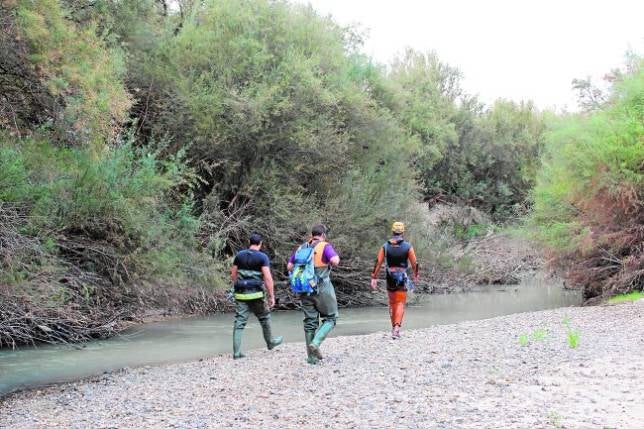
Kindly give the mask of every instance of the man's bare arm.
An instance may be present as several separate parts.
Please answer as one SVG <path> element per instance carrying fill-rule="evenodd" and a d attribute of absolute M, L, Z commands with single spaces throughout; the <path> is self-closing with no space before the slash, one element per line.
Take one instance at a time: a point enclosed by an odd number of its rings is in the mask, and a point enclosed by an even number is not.
<path fill-rule="evenodd" d="M 262 271 L 264 283 L 268 293 L 269 301 L 269 306 L 270 308 L 274 307 L 275 303 L 274 289 L 274 285 L 269 266 L 263 266 Z"/>

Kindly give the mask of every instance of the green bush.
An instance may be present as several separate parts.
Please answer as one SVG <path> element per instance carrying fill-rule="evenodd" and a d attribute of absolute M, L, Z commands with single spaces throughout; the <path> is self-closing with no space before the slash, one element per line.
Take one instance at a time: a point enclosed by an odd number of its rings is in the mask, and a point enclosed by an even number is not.
<path fill-rule="evenodd" d="M 475 224 L 467 225 L 458 225 L 458 224 L 454 226 L 454 235 L 458 238 L 464 240 L 468 240 L 485 235 L 488 230 L 488 225 Z"/>
<path fill-rule="evenodd" d="M 45 251 L 52 254 L 59 253 L 61 245 L 64 254 L 69 242 L 89 240 L 93 244 L 107 247 L 112 257 L 123 261 L 130 275 L 145 278 L 155 277 L 159 281 L 182 277 L 192 263 L 191 258 L 201 257 L 195 237 L 200 223 L 191 213 L 191 204 L 181 196 L 176 204 L 173 195 L 177 187 L 189 185 L 191 178 L 190 171 L 185 168 L 179 156 L 160 161 L 153 153 L 124 144 L 105 152 L 98 159 L 90 149 L 56 147 L 47 141 L 35 138 L 16 141 L 0 135 L 0 195 L 5 203 L 15 203 L 26 208 L 28 223 L 22 227 L 25 233 L 38 239 Z M 213 265 L 206 262 L 205 267 Z"/>
<path fill-rule="evenodd" d="M 527 198 L 534 184 L 545 128 L 542 116 L 531 103 L 516 103 L 504 101 L 496 101 L 489 109 L 479 112 L 480 107 L 474 100 L 462 104 L 453 120 L 458 133 L 458 138 L 449 142 L 442 158 L 424 174 L 425 194 L 434 199 L 438 198 L 455 199 L 484 210 L 492 215 L 497 220 L 503 220 L 524 212 Z"/>
<path fill-rule="evenodd" d="M 90 143 L 98 150 L 105 142 L 115 139 L 119 131 L 119 126 L 127 117 L 131 101 L 121 79 L 125 72 L 122 52 L 115 48 L 108 48 L 97 34 L 95 27 L 78 28 L 66 18 L 66 13 L 58 0 L 17 0 L 10 10 L 15 17 L 20 38 L 27 42 L 29 64 L 38 70 L 42 83 L 57 101 L 55 106 L 47 106 L 50 110 L 50 120 L 54 125 L 57 138 L 62 141 L 76 143 Z"/>
<path fill-rule="evenodd" d="M 0 166 L 3 166 L 0 170 L 0 201 L 20 201 L 24 199 L 29 190 L 29 180 L 25 165 L 17 150 L 11 147 L 0 146 Z"/>
<path fill-rule="evenodd" d="M 644 73 L 641 68 L 641 60 L 637 60 L 631 71 L 615 83 L 609 101 L 602 109 L 587 113 L 564 115 L 553 120 L 533 195 L 534 203 L 532 222 L 537 228 L 539 238 L 554 250 L 568 269 L 568 274 L 572 282 L 584 287 L 586 298 L 641 288 L 644 259 L 641 248 L 644 237 L 641 226 L 644 221 L 644 175 L 642 171 L 644 160 Z"/>
<path fill-rule="evenodd" d="M 616 295 L 612 297 L 608 300 L 608 303 L 613 304 L 625 302 L 634 302 L 640 299 L 644 298 L 644 292 L 639 291 L 635 291 L 627 294 L 622 294 Z"/>
<path fill-rule="evenodd" d="M 342 251 L 365 257 L 366 248 L 380 241 L 390 219 L 404 217 L 405 210 L 417 197 L 414 181 L 415 172 L 411 166 L 415 141 L 407 137 L 393 114 L 377 102 L 365 88 L 370 87 L 379 71 L 361 56 L 355 55 L 354 34 L 328 19 L 318 16 L 311 8 L 262 0 L 243 2 L 226 0 L 204 2 L 187 15 L 176 35 L 166 34 L 144 67 L 138 66 L 140 87 L 155 88 L 139 97 L 153 100 L 141 130 L 143 137 L 162 143 L 165 152 L 186 148 L 189 158 L 202 180 L 194 192 L 202 223 L 201 235 L 212 252 L 222 257 L 243 246 L 249 230 L 257 230 L 265 235 L 267 250 L 281 261 L 306 234 L 312 223 L 324 222 L 330 225 Z"/>

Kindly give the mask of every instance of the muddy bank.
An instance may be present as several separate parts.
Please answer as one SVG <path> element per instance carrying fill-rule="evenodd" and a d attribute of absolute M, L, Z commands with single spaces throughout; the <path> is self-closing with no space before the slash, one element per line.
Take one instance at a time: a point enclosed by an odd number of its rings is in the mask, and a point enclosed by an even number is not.
<path fill-rule="evenodd" d="M 631 304 L 541 311 L 404 332 L 402 340 L 392 340 L 384 333 L 330 339 L 322 346 L 327 358 L 317 367 L 305 364 L 303 343 L 288 343 L 273 351 L 251 351 L 246 359 L 233 361 L 229 354 L 201 361 L 125 371 L 75 383 L 12 395 L 0 404 L 0 426 L 9 428 L 156 427 L 207 428 L 234 427 L 322 427 L 496 428 L 500 427 L 635 428 L 644 427 L 644 414 L 638 404 L 644 392 L 644 376 L 639 365 L 644 359 L 644 301 Z M 578 347 L 571 348 L 566 337 L 569 328 L 578 333 Z M 569 319 L 568 328 L 561 321 Z"/>
<path fill-rule="evenodd" d="M 422 221 L 423 230 L 418 234 L 418 243 L 425 247 L 423 252 L 429 258 L 425 273 L 433 290 L 448 293 L 466 289 L 474 285 L 499 285 L 518 284 L 523 277 L 536 274 L 545 275 L 545 261 L 543 250 L 510 229 L 504 230 L 495 225 L 488 215 L 472 207 L 457 205 L 439 204 L 430 208 L 423 205 L 418 207 L 419 216 Z"/>

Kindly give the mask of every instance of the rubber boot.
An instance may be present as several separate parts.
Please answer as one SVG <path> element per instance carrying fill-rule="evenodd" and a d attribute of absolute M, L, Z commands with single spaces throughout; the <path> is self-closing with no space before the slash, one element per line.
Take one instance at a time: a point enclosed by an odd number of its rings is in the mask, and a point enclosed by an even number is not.
<path fill-rule="evenodd" d="M 283 336 L 273 337 L 272 336 L 271 326 L 270 323 L 262 323 L 262 331 L 268 350 L 271 350 L 281 344 L 283 340 Z"/>
<path fill-rule="evenodd" d="M 323 359 L 323 356 L 320 350 L 320 346 L 321 344 L 329 333 L 334 327 L 334 323 L 330 321 L 325 321 L 318 329 L 313 339 L 309 345 L 308 344 L 308 349 L 313 355 L 319 359 Z"/>
<path fill-rule="evenodd" d="M 313 340 L 314 336 L 315 336 L 315 332 L 311 331 L 305 331 L 305 338 L 307 350 L 307 363 L 312 364 L 314 364 L 313 365 L 318 363 L 318 358 L 312 354 L 309 348 L 309 346 Z"/>
<path fill-rule="evenodd" d="M 399 339 L 400 337 L 400 325 L 397 324 L 393 326 L 392 331 L 392 338 L 395 339 Z"/>
<path fill-rule="evenodd" d="M 233 332 L 233 359 L 237 359 L 245 357 L 245 356 L 241 351 L 241 343 L 243 331 L 243 329 L 234 329 Z"/>

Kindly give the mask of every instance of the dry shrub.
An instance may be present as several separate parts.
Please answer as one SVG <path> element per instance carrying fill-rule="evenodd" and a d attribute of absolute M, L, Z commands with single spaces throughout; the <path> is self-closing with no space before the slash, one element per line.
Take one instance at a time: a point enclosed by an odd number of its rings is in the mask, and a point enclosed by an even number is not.
<path fill-rule="evenodd" d="M 0 269 L 3 273 L 0 276 L 0 284 L 10 281 L 6 277 L 13 276 L 21 272 L 26 272 L 29 268 L 29 260 L 39 257 L 42 253 L 37 241 L 33 238 L 24 235 L 19 232 L 19 228 L 25 224 L 26 220 L 25 208 L 18 204 L 11 204 L 0 201 Z"/>
<path fill-rule="evenodd" d="M 69 260 L 47 254 L 37 239 L 24 235 L 19 230 L 28 223 L 25 206 L 0 202 L 0 269 L 2 273 L 0 284 L 0 348 L 26 344 L 75 342 L 111 336 L 126 326 L 124 319 L 128 317 L 131 299 L 110 289 L 108 282 L 94 271 L 84 270 Z"/>
<path fill-rule="evenodd" d="M 606 190 L 595 194 L 595 198 L 584 205 L 581 223 L 588 228 L 589 232 L 579 249 L 564 255 L 564 260 L 569 262 L 568 277 L 572 283 L 583 287 L 586 299 L 628 292 L 632 290 L 641 290 L 644 285 L 644 202 L 634 187 L 623 185 L 615 194 L 611 193 Z"/>
<path fill-rule="evenodd" d="M 20 37 L 13 10 L 14 4 L 3 2 L 0 6 L 0 127 L 10 129 L 13 133 L 24 134 L 27 128 L 43 124 L 48 118 L 52 117 L 59 101 L 47 88 L 36 68 L 31 65 L 29 59 L 29 51 L 26 40 Z"/>
<path fill-rule="evenodd" d="M 50 343 L 68 343 L 84 341 L 93 338 L 103 338 L 111 336 L 126 326 L 123 320 L 127 317 L 124 311 L 111 307 L 106 308 L 92 307 L 80 308 L 74 305 L 64 306 L 42 306 L 23 297 L 6 297 L 3 290 L 0 295 L 0 349 L 4 347 L 13 347 L 23 344 Z"/>

